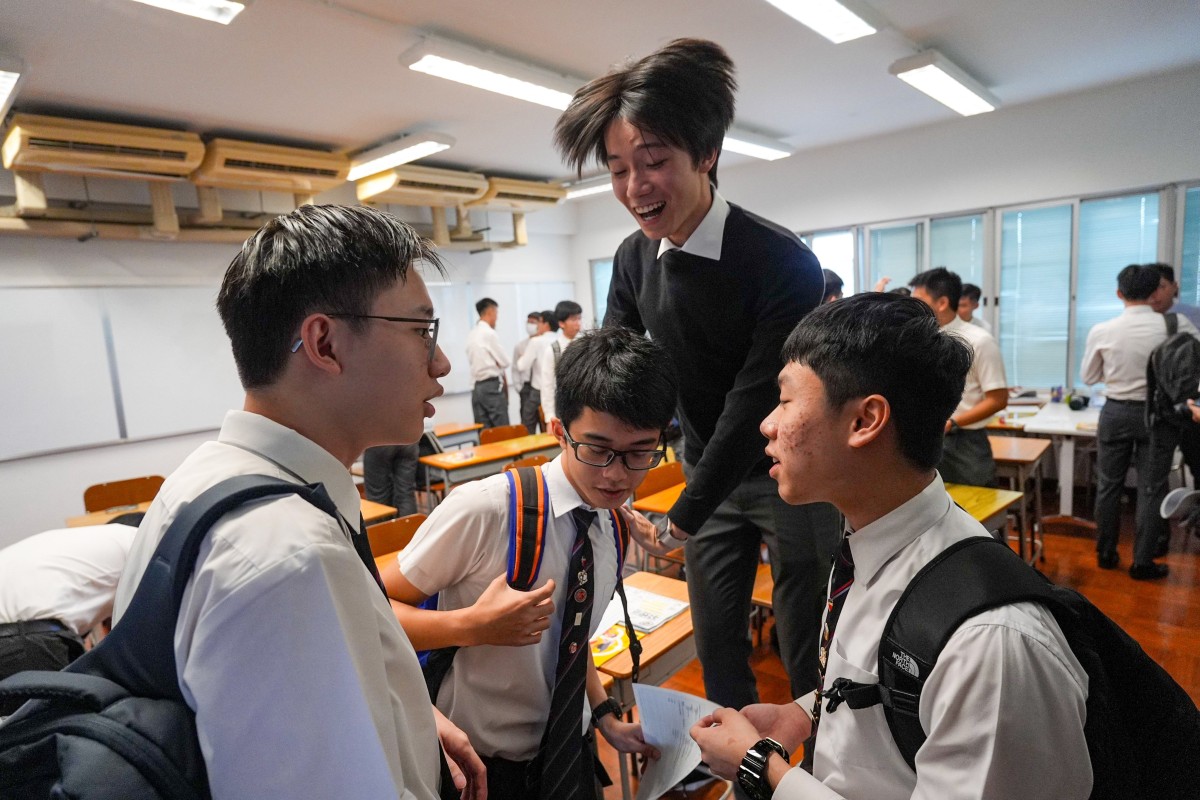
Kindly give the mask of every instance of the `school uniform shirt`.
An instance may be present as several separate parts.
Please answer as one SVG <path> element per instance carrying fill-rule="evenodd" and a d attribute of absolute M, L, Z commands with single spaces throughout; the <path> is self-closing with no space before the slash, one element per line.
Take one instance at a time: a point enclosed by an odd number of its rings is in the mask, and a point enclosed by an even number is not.
<path fill-rule="evenodd" d="M 479 320 L 477 324 L 468 334 L 466 341 L 466 350 L 472 383 L 476 383 L 493 378 L 501 377 L 510 363 L 508 358 L 502 347 L 497 332 L 484 320 Z"/>
<path fill-rule="evenodd" d="M 1088 385 L 1104 381 L 1106 398 L 1125 401 L 1143 401 L 1147 398 L 1146 368 L 1152 351 L 1167 338 L 1166 322 L 1164 316 L 1154 311 L 1148 304 L 1127 305 L 1119 316 L 1093 326 L 1087 336 L 1085 352 L 1081 367 L 1081 380 Z M 1197 328 L 1184 316 L 1178 315 L 1178 331 L 1198 335 Z"/>
<path fill-rule="evenodd" d="M 162 534 L 186 503 L 222 479 L 236 475 L 263 474 L 300 483 L 323 483 L 342 519 L 335 519 L 294 495 L 252 503 L 223 517 L 208 534 L 183 597 L 174 638 L 179 683 L 184 699 L 193 710 L 214 800 L 275 797 L 320 800 L 337 797 L 437 799 L 440 759 L 432 711 L 416 655 L 383 594 L 354 549 L 348 534 L 360 518 L 360 499 L 347 468 L 315 442 L 258 414 L 230 411 L 216 441 L 201 444 L 165 482 L 142 523 L 118 588 L 115 619 L 125 610 Z"/>
<path fill-rule="evenodd" d="M 533 389 L 541 391 L 543 387 L 542 380 L 541 361 L 547 353 L 551 353 L 550 343 L 556 340 L 558 335 L 556 331 L 547 331 L 529 340 L 529 345 L 524 352 L 516 362 L 516 369 L 528 372 L 531 385 Z"/>
<path fill-rule="evenodd" d="M 50 530 L 28 537 L 0 550 L 0 624 L 41 620 L 57 620 L 81 637 L 111 616 L 118 582 L 138 528 L 121 524 L 110 524 Z"/>
<path fill-rule="evenodd" d="M 575 339 L 568 339 L 560 330 L 554 334 L 553 342 L 557 342 L 561 353 L 556 357 L 552 347 L 548 345 L 539 358 L 538 368 L 540 375 L 541 406 L 547 423 L 552 419 L 557 417 L 555 402 L 556 382 L 555 380 L 557 361 Z"/>
<path fill-rule="evenodd" d="M 522 388 L 526 383 L 530 381 L 530 368 L 521 369 L 520 364 L 521 357 L 536 337 L 527 337 L 518 342 L 514 348 L 513 357 L 511 363 L 513 366 L 513 382 L 517 388 Z"/>
<path fill-rule="evenodd" d="M 550 578 L 556 582 L 552 598 L 555 611 L 538 644 L 523 646 L 476 646 L 459 648 L 437 698 L 437 707 L 466 733 L 480 754 L 524 762 L 536 757 L 549 712 L 561 627 L 561 613 L 567 599 L 569 558 L 576 534 L 570 511 L 585 504 L 568 480 L 559 457 L 541 467 L 548 489 L 551 510 L 543 559 L 534 587 L 543 587 Z M 439 611 L 472 606 L 494 578 L 507 572 L 510 533 L 508 477 L 500 475 L 459 486 L 433 512 L 397 559 L 401 573 L 424 595 L 438 594 Z M 594 558 L 594 599 L 589 636 L 593 635 L 616 587 L 617 555 L 610 513 L 600 508 L 589 532 Z M 586 703 L 579 708 L 581 736 L 589 715 Z"/>
<path fill-rule="evenodd" d="M 955 411 L 956 414 L 967 411 L 985 399 L 986 393 L 998 389 L 1007 389 L 1007 383 L 1002 355 L 995 339 L 981 327 L 963 321 L 956 315 L 952 321 L 941 327 L 943 331 L 957 335 L 970 345 L 974 354 L 972 364 L 967 375 L 962 397 Z M 984 429 L 988 421 L 984 419 L 969 425 L 961 426 L 966 429 Z"/>
<path fill-rule="evenodd" d="M 1194 327 L 1200 328 L 1200 307 L 1193 305 L 1182 303 L 1177 300 L 1169 310 L 1169 313 L 1174 313 L 1184 317 L 1191 322 Z"/>
<path fill-rule="evenodd" d="M 906 764 L 892 737 L 880 705 L 856 711 L 844 706 L 821 715 L 812 776 L 800 769 L 789 770 L 772 795 L 778 800 L 848 798 L 858 800 L 979 800 L 983 798 L 1020 798 L 1024 800 L 1083 800 L 1091 794 L 1092 770 L 1083 731 L 1088 680 L 1051 613 L 1036 603 L 1018 603 L 989 610 L 966 620 L 949 639 L 922 691 L 918 716 L 928 738 L 916 756 L 916 773 Z M 886 620 L 913 576 L 949 545 L 966 538 L 987 535 L 983 527 L 949 498 L 939 475 L 923 491 L 883 517 L 850 535 L 849 543 L 855 565 L 854 582 L 847 594 L 829 651 L 824 687 L 841 677 L 865 683 L 878 683 L 878 646 Z M 815 692 L 795 701 L 807 712 L 812 710 Z"/>
<path fill-rule="evenodd" d="M 992 326 L 984 318 L 973 315 L 969 322 L 969 323 L 981 328 L 990 335 L 993 334 Z"/>

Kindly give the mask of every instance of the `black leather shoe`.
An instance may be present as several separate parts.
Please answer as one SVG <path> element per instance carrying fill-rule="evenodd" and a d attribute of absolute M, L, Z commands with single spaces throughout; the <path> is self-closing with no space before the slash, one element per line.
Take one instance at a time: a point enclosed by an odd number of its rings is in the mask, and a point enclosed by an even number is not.
<path fill-rule="evenodd" d="M 1160 579 L 1166 577 L 1169 572 L 1169 567 L 1165 564 L 1152 562 L 1144 564 L 1134 564 L 1130 566 L 1129 571 L 1130 577 L 1135 580 L 1151 580 Z"/>
<path fill-rule="evenodd" d="M 1157 541 L 1154 553 L 1154 558 L 1160 558 L 1166 556 L 1169 550 L 1169 538 L 1163 537 Z"/>
<path fill-rule="evenodd" d="M 1097 557 L 1098 568 L 1102 569 L 1109 570 L 1119 567 L 1119 556 L 1116 551 L 1111 553 L 1099 553 Z"/>

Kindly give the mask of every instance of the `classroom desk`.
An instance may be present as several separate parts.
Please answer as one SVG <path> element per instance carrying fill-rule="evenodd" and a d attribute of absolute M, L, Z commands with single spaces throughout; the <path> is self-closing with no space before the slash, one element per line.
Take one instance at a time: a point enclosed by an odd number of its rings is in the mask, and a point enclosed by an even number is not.
<path fill-rule="evenodd" d="M 428 494 L 431 484 L 439 480 L 443 481 L 447 493 L 453 485 L 499 473 L 508 462 L 527 456 L 540 455 L 556 455 L 560 448 L 556 438 L 549 434 L 534 434 L 475 447 L 423 456 L 418 460 L 427 467 L 425 487 Z"/>
<path fill-rule="evenodd" d="M 1023 431 L 1026 423 L 1038 413 L 1038 409 L 1034 407 L 1024 407 L 1022 408 L 1008 408 L 992 416 L 987 422 L 986 429 L 990 431 Z"/>
<path fill-rule="evenodd" d="M 479 445 L 480 441 L 479 432 L 484 426 L 478 423 L 456 423 L 452 422 L 434 426 L 433 432 L 443 448 L 453 448 L 465 445 Z"/>
<path fill-rule="evenodd" d="M 661 685 L 696 657 L 692 621 L 689 607 L 654 631 L 639 636 L 642 647 L 639 682 L 648 685 Z M 610 694 L 628 715 L 634 703 L 631 655 L 627 649 L 597 668 L 603 680 L 606 676 L 612 679 Z M 687 584 L 683 581 L 647 572 L 636 572 L 624 578 L 625 585 L 688 602 Z M 618 755 L 623 798 L 632 798 L 629 773 L 629 762 L 623 755 Z"/>
<path fill-rule="evenodd" d="M 66 527 L 74 527 L 105 524 L 110 520 L 122 514 L 137 511 L 146 511 L 150 505 L 149 501 L 134 506 L 119 507 L 68 518 L 66 522 Z M 392 518 L 398 513 L 396 508 L 361 498 L 361 512 L 367 525 Z"/>
<path fill-rule="evenodd" d="M 1022 500 L 1023 492 L 947 483 L 945 487 L 951 498 L 989 531 L 998 530 L 1007 531 L 1007 510 Z"/>
<path fill-rule="evenodd" d="M 633 502 L 633 508 L 642 513 L 651 513 L 664 514 L 668 513 L 680 496 L 686 484 L 681 483 Z"/>
<path fill-rule="evenodd" d="M 1072 411 L 1066 403 L 1048 403 L 1034 416 L 1025 422 L 1024 429 L 1026 433 L 1049 434 L 1054 442 L 1058 464 L 1058 478 L 1060 497 L 1059 515 L 1068 518 L 1073 518 L 1073 503 L 1075 444 L 1077 438 L 1095 438 L 1100 409 L 1092 407 L 1079 411 Z"/>
<path fill-rule="evenodd" d="M 1026 537 L 1028 533 L 1029 549 L 1028 562 L 1032 563 L 1042 556 L 1043 545 L 1042 530 L 1042 477 L 1041 464 L 1044 456 L 1051 444 L 1050 440 L 1005 436 L 989 436 L 989 442 L 997 469 L 997 476 L 1010 478 L 1015 481 L 1015 487 L 1024 492 L 1029 478 L 1033 476 L 1035 483 L 1033 516 L 1029 516 L 1028 499 L 1023 493 L 1020 503 L 1021 524 L 1018 537 L 1018 551 L 1022 559 L 1026 558 Z"/>

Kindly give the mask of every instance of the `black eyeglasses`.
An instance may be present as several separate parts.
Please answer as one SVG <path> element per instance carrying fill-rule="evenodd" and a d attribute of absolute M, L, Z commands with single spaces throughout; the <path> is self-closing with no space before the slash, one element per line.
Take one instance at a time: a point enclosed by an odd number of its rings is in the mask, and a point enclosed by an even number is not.
<path fill-rule="evenodd" d="M 356 314 L 336 312 L 328 312 L 324 315 L 333 318 L 346 318 L 380 320 L 392 322 L 401 322 L 425 324 L 424 328 L 419 330 L 419 335 L 428 341 L 428 359 L 430 363 L 434 361 L 440 324 L 440 319 L 411 318 L 377 315 Z M 293 344 L 291 349 L 293 353 L 298 351 L 303 343 L 302 339 L 298 339 Z"/>
<path fill-rule="evenodd" d="M 597 467 L 607 467 L 619 456 L 627 469 L 634 471 L 646 471 L 656 466 L 666 457 L 665 449 L 620 451 L 598 445 L 574 441 L 564 427 L 563 432 L 568 444 L 573 448 L 576 458 L 582 463 Z"/>

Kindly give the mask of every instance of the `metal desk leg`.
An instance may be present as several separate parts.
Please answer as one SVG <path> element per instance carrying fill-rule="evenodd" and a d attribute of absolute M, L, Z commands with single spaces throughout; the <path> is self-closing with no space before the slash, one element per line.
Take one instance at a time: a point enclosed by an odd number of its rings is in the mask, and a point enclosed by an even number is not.
<path fill-rule="evenodd" d="M 1073 494 L 1075 446 L 1074 437 L 1069 435 L 1061 435 L 1056 437 L 1060 444 L 1057 454 L 1059 458 L 1058 471 L 1060 498 L 1060 514 L 1065 517 L 1073 517 Z"/>

